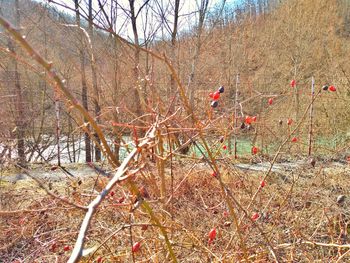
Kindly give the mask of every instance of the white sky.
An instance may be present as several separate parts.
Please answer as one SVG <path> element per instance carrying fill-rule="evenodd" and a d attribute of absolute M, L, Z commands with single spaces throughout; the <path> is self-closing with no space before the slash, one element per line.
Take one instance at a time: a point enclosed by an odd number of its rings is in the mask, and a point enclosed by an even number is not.
<path fill-rule="evenodd" d="M 165 19 L 169 21 L 169 25 L 172 29 L 173 14 L 174 10 L 173 5 L 174 0 L 149 0 L 152 8 L 148 10 L 144 8 L 138 17 L 137 22 L 138 24 L 139 38 L 144 39 L 155 31 L 158 38 L 168 38 L 170 34 L 169 30 L 165 24 L 161 23 L 159 14 L 161 9 L 165 10 L 164 15 Z M 178 27 L 180 32 L 187 31 L 195 24 L 196 18 L 196 12 L 200 3 L 200 0 L 180 0 L 180 12 L 179 25 Z M 129 5 L 128 0 L 116 0 L 119 6 L 117 16 L 118 14 L 116 30 L 120 35 L 129 39 L 130 41 L 132 38 L 132 30 L 131 25 L 129 22 L 128 15 Z M 74 0 L 54 0 L 56 2 L 74 9 Z M 110 13 L 110 4 L 111 0 L 100 0 L 102 4 L 105 3 L 104 7 L 106 12 Z M 209 10 L 213 9 L 215 5 L 222 2 L 222 0 L 209 0 Z M 74 16 L 74 12 L 51 3 L 50 5 L 55 6 L 58 10 L 62 10 Z M 145 0 L 136 0 L 135 2 L 136 10 L 138 10 Z M 81 7 L 87 7 L 88 0 L 79 0 Z M 98 11 L 98 0 L 93 0 L 94 9 Z M 226 0 L 227 5 L 240 1 L 238 0 Z M 36 0 L 41 2 L 45 2 L 48 0 Z M 157 1 L 158 5 L 155 4 Z M 86 8 L 82 10 L 87 10 Z"/>

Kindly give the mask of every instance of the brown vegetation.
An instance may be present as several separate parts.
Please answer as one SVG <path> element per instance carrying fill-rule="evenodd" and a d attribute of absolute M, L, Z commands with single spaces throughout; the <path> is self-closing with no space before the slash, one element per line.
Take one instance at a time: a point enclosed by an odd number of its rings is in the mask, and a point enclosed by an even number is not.
<path fill-rule="evenodd" d="M 198 0 L 198 13 L 190 32 L 182 32 L 178 19 L 181 0 L 165 6 L 156 0 L 146 1 L 140 6 L 132 0 L 125 7 L 112 0 L 94 7 L 91 0 L 85 5 L 76 0 L 73 7 L 64 6 L 72 15 L 56 11 L 52 6 L 62 7 L 62 2 L 40 3 L 16 0 L 0 2 L 0 24 L 4 30 L 0 38 L 0 108 L 1 118 L 0 163 L 0 261 L 9 262 L 154 262 L 294 262 L 319 261 L 340 262 L 349 256 L 347 183 L 346 176 L 349 170 L 350 70 L 347 58 L 349 50 L 349 2 L 340 0 L 244 1 L 240 6 L 234 7 L 219 3 L 214 11 L 210 9 L 208 0 Z M 61 166 L 65 162 L 77 162 L 80 154 L 94 171 L 81 177 Z M 118 21 L 125 15 L 130 18 L 132 42 L 118 35 Z M 305 164 L 283 172 L 272 170 L 277 161 L 302 159 Z M 264 172 L 243 171 L 237 168 L 239 162 L 262 163 L 266 161 L 268 165 Z M 52 178 L 40 178 L 31 165 L 38 161 L 52 164 L 45 166 Z M 208 95 L 222 85 L 225 89 L 214 108 Z M 8 168 L 26 174 L 26 180 L 8 180 Z M 68 176 L 64 179 L 54 180 L 56 170 L 61 170 Z M 151 30 L 158 25 L 168 33 L 160 39 L 157 30 Z M 334 168 L 328 161 L 334 159 L 343 163 Z M 148 21 L 156 17 L 161 24 L 152 24 Z M 3 11 L 13 9 L 15 3 L 16 13 Z M 110 174 L 102 169 L 112 169 Z"/>

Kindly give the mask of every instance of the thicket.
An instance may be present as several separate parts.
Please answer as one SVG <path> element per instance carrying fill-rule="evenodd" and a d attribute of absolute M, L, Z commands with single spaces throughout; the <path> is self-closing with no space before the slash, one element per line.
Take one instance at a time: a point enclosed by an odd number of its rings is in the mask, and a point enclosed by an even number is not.
<path fill-rule="evenodd" d="M 159 41 L 157 34 L 139 31 L 137 20 L 152 17 L 140 15 L 142 10 L 151 11 L 155 2 L 149 1 L 139 8 L 130 0 L 127 12 L 133 29 L 132 41 L 117 34 L 118 5 L 112 1 L 94 11 L 92 4 L 84 7 L 76 0 L 71 15 L 64 15 L 44 4 L 18 0 L 2 2 L 0 24 L 4 30 L 1 39 L 1 99 L 2 163 L 14 165 L 32 180 L 20 185 L 2 187 L 1 204 L 1 252 L 9 261 L 31 259 L 64 261 L 75 262 L 79 260 L 135 261 L 143 257 L 150 261 L 217 261 L 234 260 L 248 262 L 322 260 L 339 261 L 348 256 L 348 215 L 346 211 L 344 169 L 331 174 L 314 157 L 345 159 L 349 150 L 349 66 L 347 62 L 349 5 L 347 1 L 296 0 L 292 1 L 245 1 L 240 7 L 228 8 L 223 1 L 211 15 L 206 0 L 201 0 L 192 32 L 180 33 L 176 20 L 179 0 L 172 7 L 174 22 L 161 24 L 168 27 L 168 36 Z M 51 172 L 62 169 L 69 177 L 63 183 L 41 178 L 25 167 L 33 159 L 48 161 L 61 150 L 62 142 L 75 152 L 75 141 L 80 138 L 84 140 L 85 160 L 98 175 L 75 176 L 60 164 L 50 167 Z M 295 156 L 312 156 L 309 166 L 280 175 L 272 171 L 276 161 Z M 239 150 L 245 141 L 249 146 L 245 156 L 255 162 L 270 161 L 265 173 L 251 174 L 239 171 L 236 166 L 242 156 Z M 55 146 L 49 158 L 42 150 Z M 98 166 L 103 165 L 114 171 L 109 175 Z M 122 147 L 127 153 L 124 157 L 118 156 Z M 74 162 L 76 154 L 71 152 L 70 161 Z M 15 237 L 13 241 L 6 243 L 7 236 Z M 159 14 L 164 15 L 162 6 L 158 5 Z M 30 198 L 23 200 L 23 192 Z M 7 14 L 3 10 L 16 10 Z"/>

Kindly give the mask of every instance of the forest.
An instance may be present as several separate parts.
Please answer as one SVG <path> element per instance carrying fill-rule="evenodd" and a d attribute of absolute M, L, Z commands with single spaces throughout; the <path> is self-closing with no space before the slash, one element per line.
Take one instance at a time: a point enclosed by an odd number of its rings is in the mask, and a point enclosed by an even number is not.
<path fill-rule="evenodd" d="M 0 262 L 313 262 L 346 262 L 350 260 L 349 215 L 350 129 L 350 1 L 344 0 L 82 0 L 0 0 Z"/>

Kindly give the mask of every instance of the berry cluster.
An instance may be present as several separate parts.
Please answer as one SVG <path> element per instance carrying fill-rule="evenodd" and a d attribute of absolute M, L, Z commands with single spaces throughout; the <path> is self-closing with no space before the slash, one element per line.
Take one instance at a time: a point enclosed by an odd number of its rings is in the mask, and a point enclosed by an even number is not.
<path fill-rule="evenodd" d="M 325 91 L 330 90 L 328 91 L 335 92 L 336 91 L 336 87 L 332 85 L 330 86 L 325 85 L 321 88 Z"/>
<path fill-rule="evenodd" d="M 213 93 L 214 92 L 209 93 L 209 97 L 213 99 L 212 103 L 211 101 L 211 106 L 212 108 L 216 108 L 218 105 L 218 99 L 220 98 L 220 94 L 224 92 L 224 86 L 220 86 L 218 90 Z"/>

